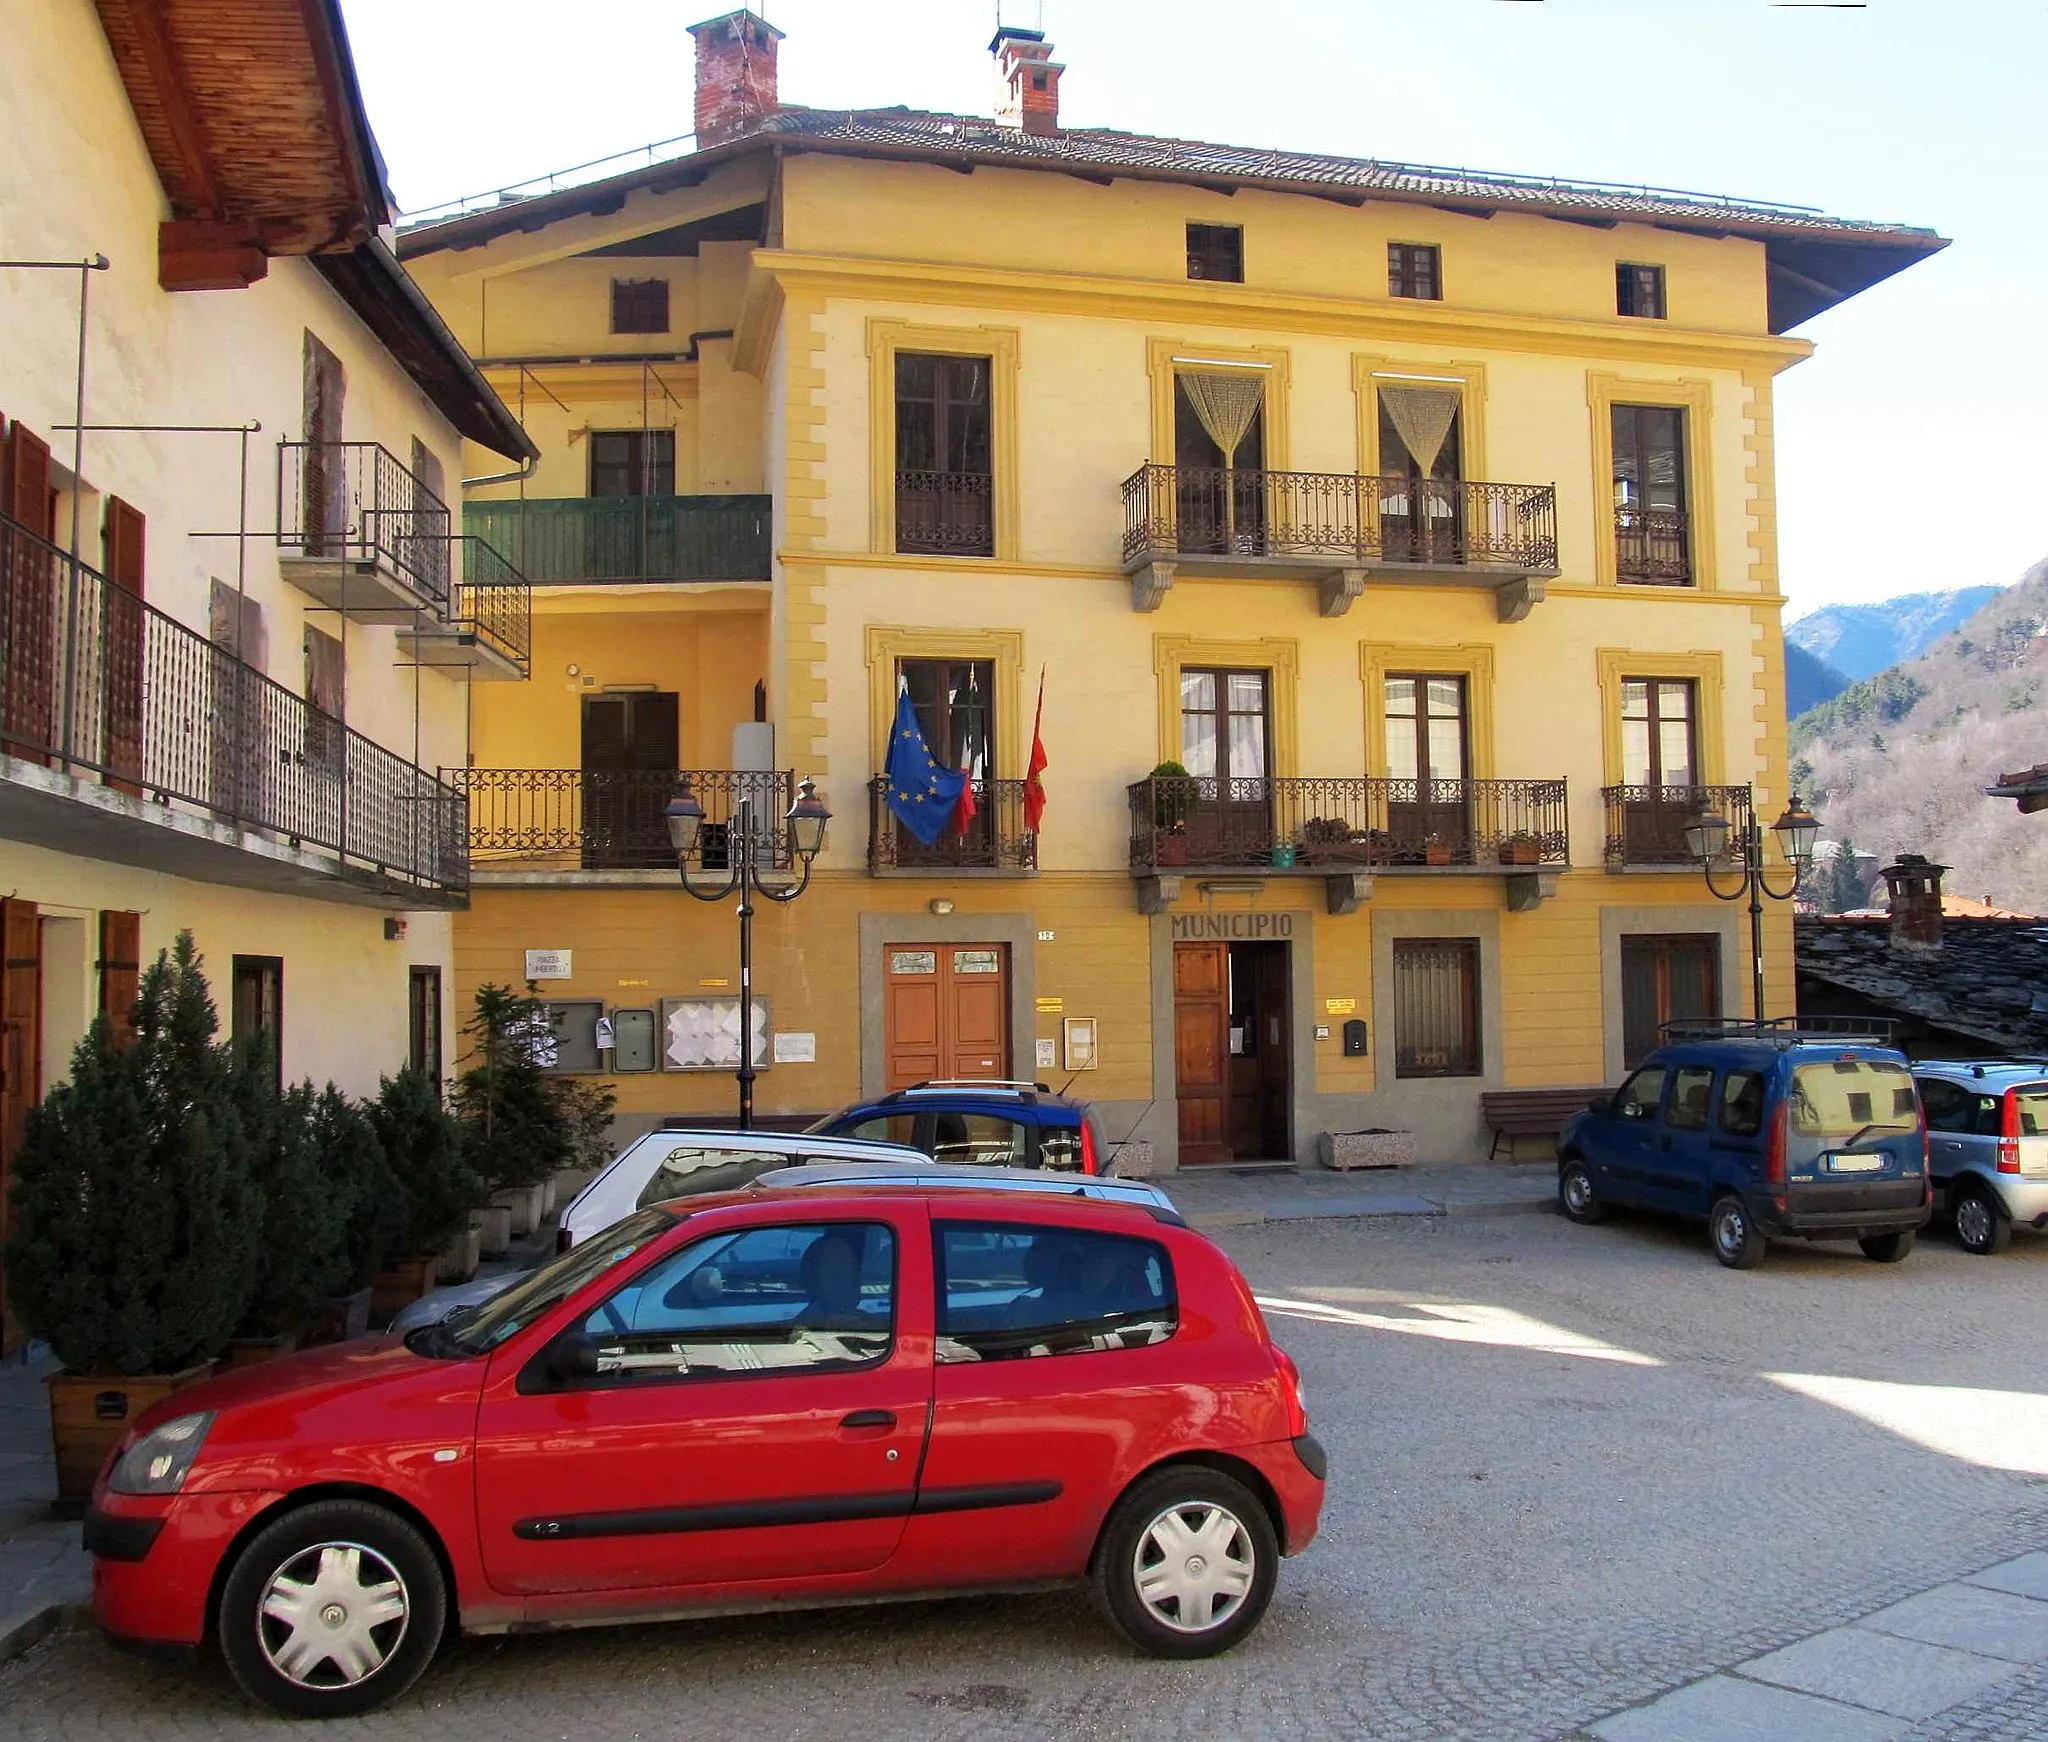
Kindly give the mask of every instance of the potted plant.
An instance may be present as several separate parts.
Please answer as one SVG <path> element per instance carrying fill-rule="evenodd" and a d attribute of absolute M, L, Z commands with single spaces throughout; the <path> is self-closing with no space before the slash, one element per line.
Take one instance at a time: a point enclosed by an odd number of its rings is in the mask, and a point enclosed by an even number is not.
<path fill-rule="evenodd" d="M 291 1350 L 308 1328 L 322 1301 L 339 1290 L 347 1271 L 347 1222 L 355 1204 L 325 1177 L 314 1122 L 315 1093 L 308 1083 L 278 1094 L 274 1052 L 266 1035 L 252 1043 L 235 1049 L 233 1075 L 253 1180 L 261 1199 L 261 1224 L 255 1285 L 229 1354 L 234 1365 L 251 1364 Z"/>
<path fill-rule="evenodd" d="M 1499 862 L 1506 865 L 1535 866 L 1541 862 L 1541 846 L 1535 836 L 1527 832 L 1518 832 L 1505 837 L 1498 846 Z"/>
<path fill-rule="evenodd" d="M 81 1506 L 105 1457 L 144 1408 L 211 1370 L 245 1313 L 256 1283 L 263 1206 L 247 1164 L 225 1049 L 215 1044 L 217 1018 L 189 932 L 143 975 L 130 1043 L 118 1047 L 108 1018 L 98 1017 L 73 1056 L 71 1076 L 31 1112 L 14 1168 L 13 1230 L 5 1252 L 12 1306 L 27 1333 L 47 1340 L 64 1365 L 48 1380 L 60 1508 Z"/>
<path fill-rule="evenodd" d="M 1424 846 L 1424 863 L 1429 866 L 1449 866 L 1452 862 L 1451 846 L 1434 833 L 1425 837 Z"/>
<path fill-rule="evenodd" d="M 373 1313 L 392 1313 L 434 1287 L 442 1255 L 454 1239 L 468 1228 L 470 1210 L 484 1200 L 484 1186 L 467 1158 L 461 1129 L 441 1103 L 431 1079 L 409 1067 L 384 1080 L 368 1113 L 376 1138 L 404 1194 L 406 1213 L 402 1235 L 373 1283 Z"/>
<path fill-rule="evenodd" d="M 492 1201 L 511 1208 L 513 1233 L 523 1236 L 532 1232 L 541 1220 L 541 1183 L 574 1154 L 574 1134 L 553 1082 L 543 1069 L 536 1038 L 546 1031 L 546 1010 L 532 991 L 487 983 L 477 989 L 471 1019 L 464 1025 L 474 1063 L 457 1078 L 451 1100 L 469 1162 L 491 1190 Z"/>
<path fill-rule="evenodd" d="M 408 1195 L 386 1156 L 367 1108 L 329 1084 L 314 1100 L 311 1113 L 313 1135 L 327 1189 L 348 1207 L 344 1222 L 344 1260 L 337 1292 L 321 1301 L 313 1340 L 324 1342 L 349 1340 L 366 1334 L 372 1306 L 374 1280 L 405 1243 L 409 1210 Z"/>
<path fill-rule="evenodd" d="M 1158 865 L 1185 865 L 1188 861 L 1187 820 L 1193 805 L 1193 793 L 1187 768 L 1177 761 L 1169 759 L 1157 763 L 1147 778 L 1150 786 L 1154 834 L 1154 859 Z"/>

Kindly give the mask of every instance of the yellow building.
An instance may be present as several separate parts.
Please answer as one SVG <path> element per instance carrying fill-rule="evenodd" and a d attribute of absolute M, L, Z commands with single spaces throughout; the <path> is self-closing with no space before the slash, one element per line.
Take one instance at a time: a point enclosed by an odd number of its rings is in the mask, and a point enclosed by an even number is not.
<path fill-rule="evenodd" d="M 500 541 L 536 582 L 532 684 L 478 693 L 468 796 L 476 891 L 455 940 L 460 987 L 535 973 L 558 1009 L 563 1068 L 608 1070 L 628 1124 L 731 1107 L 735 923 L 678 892 L 661 816 L 680 770 L 711 818 L 701 881 L 718 881 L 739 794 L 776 813 L 811 775 L 836 814 L 809 892 L 757 920 L 766 1111 L 818 1111 L 930 1075 L 1077 1079 L 1112 1133 L 1149 1139 L 1157 1162 L 1309 1155 L 1320 1132 L 1405 1127 L 1437 1158 L 1485 1151 L 1481 1090 L 1613 1082 L 1667 1017 L 1746 1009 L 1750 954 L 1740 920 L 1683 861 L 1682 825 L 1702 805 L 1772 819 L 1788 800 L 1772 455 L 1773 378 L 1811 350 L 1787 329 L 1943 245 L 1930 233 L 1685 194 L 1472 175 L 1059 128 L 1059 66 L 1035 32 L 998 32 L 996 117 L 778 108 L 779 33 L 745 11 L 699 25 L 695 139 L 420 218 L 400 238 L 404 259 L 543 450 L 530 482 L 467 492 L 468 524 Z M 901 693 L 936 759 L 970 773 L 977 815 L 926 845 L 893 816 L 878 786 Z M 1040 834 L 1023 826 L 1023 789 L 1042 674 L 1047 806 Z M 1790 917 L 1774 909 L 1766 945 L 1772 1000 L 1790 1005 Z"/>
<path fill-rule="evenodd" d="M 128 0 L 45 0 L 11 12 L 0 65 L 0 886 L 5 908 L 3 1171 L 28 1106 L 59 1078 L 95 1012 L 127 1019 L 139 966 L 190 928 L 228 1027 L 276 1034 L 285 1073 L 367 1092 L 410 1058 L 438 1072 L 452 1007 L 452 915 L 467 891 L 460 797 L 435 771 L 466 760 L 472 683 L 525 672 L 525 590 L 494 555 L 461 540 L 443 503 L 464 476 L 464 443 L 498 473 L 531 444 L 395 261 L 381 176 L 334 0 L 225 0 L 170 9 Z"/>

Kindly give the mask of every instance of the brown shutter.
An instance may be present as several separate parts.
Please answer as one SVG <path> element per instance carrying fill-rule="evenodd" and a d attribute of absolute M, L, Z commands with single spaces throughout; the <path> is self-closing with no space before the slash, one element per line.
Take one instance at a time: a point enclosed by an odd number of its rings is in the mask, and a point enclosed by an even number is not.
<path fill-rule="evenodd" d="M 8 427 L 4 445 L 0 445 L 0 511 L 32 537 L 5 528 L 0 540 L 0 690 L 0 744 L 8 753 L 48 762 L 55 726 L 55 554 L 48 544 L 53 526 L 49 446 L 18 420 Z"/>
<path fill-rule="evenodd" d="M 136 912 L 110 911 L 100 913 L 99 1010 L 109 1021 L 116 1047 L 125 1049 L 134 1039 L 133 1017 L 139 993 L 141 915 Z"/>
<path fill-rule="evenodd" d="M 10 898 L 0 901 L 0 1233 L 5 1231 L 11 1194 L 11 1167 L 25 1130 L 28 1109 L 39 1099 L 40 1078 L 41 986 L 40 917 L 35 903 Z"/>
<path fill-rule="evenodd" d="M 143 696 L 145 616 L 142 606 L 144 591 L 145 516 L 121 499 L 109 496 L 106 505 L 104 535 L 105 564 L 110 585 L 105 594 L 106 688 L 104 699 L 104 760 L 112 786 L 139 797 L 144 766 Z M 81 609 L 89 621 L 89 601 L 81 598 Z"/>

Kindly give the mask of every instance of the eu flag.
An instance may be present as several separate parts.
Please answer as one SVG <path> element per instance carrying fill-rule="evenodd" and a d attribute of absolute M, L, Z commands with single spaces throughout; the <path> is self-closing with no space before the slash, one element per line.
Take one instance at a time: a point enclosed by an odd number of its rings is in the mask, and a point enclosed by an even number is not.
<path fill-rule="evenodd" d="M 884 766 L 889 810 L 926 846 L 934 846 L 959 809 L 967 778 L 964 772 L 942 768 L 932 757 L 921 732 L 908 691 L 901 693 Z"/>

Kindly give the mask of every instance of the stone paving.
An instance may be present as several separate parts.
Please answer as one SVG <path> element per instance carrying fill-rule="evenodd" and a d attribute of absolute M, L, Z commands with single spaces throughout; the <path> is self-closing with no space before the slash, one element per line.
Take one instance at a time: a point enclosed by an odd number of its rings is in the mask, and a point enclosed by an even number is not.
<path fill-rule="evenodd" d="M 2018 1240 L 2000 1260 L 1975 1260 L 1936 1240 L 1894 1268 L 1841 1251 L 1777 1247 L 1756 1273 L 1722 1271 L 1695 1230 L 1630 1218 L 1583 1230 L 1552 1216 L 1442 1215 L 1276 1221 L 1221 1230 L 1305 1375 L 1310 1413 L 1336 1465 L 1322 1538 L 1285 1570 L 1267 1625 L 1234 1654 L 1203 1664 L 1140 1661 L 1071 1597 L 983 1599 L 455 1644 L 409 1697 L 355 1727 L 367 1742 L 485 1732 L 497 1738 L 932 1738 L 1375 1737 L 1473 1742 L 1677 1742 L 1689 1736 L 1975 1742 L 2048 1735 L 2048 1598 L 2032 1586 L 2048 1547 L 2048 1405 L 2013 1352 L 2043 1320 L 2048 1240 Z M 133 1663 L 82 1632 L 60 1632 L 0 1671 L 0 1735 L 151 1742 L 277 1733 L 241 1703 L 220 1671 Z"/>

